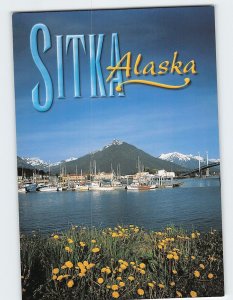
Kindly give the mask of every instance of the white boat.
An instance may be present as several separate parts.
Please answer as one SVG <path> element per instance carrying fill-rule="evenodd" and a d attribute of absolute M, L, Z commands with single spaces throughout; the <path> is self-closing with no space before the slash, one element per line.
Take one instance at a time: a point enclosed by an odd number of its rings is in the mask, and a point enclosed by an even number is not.
<path fill-rule="evenodd" d="M 103 186 L 98 182 L 91 182 L 89 186 L 89 190 L 94 191 L 110 191 L 114 190 L 114 187 L 110 186 Z"/>
<path fill-rule="evenodd" d="M 151 190 L 152 189 L 156 189 L 157 187 L 157 185 L 155 184 L 153 184 L 149 186 Z"/>
<path fill-rule="evenodd" d="M 58 190 L 59 189 L 55 186 L 48 186 L 50 185 L 39 188 L 39 191 L 42 192 L 57 192 Z"/>
<path fill-rule="evenodd" d="M 89 189 L 88 185 L 76 185 L 76 186 L 75 190 L 80 191 L 88 191 Z"/>
<path fill-rule="evenodd" d="M 125 186 L 119 181 L 113 181 L 112 180 L 111 185 L 114 189 L 125 189 Z"/>
<path fill-rule="evenodd" d="M 131 183 L 132 184 L 126 186 L 126 189 L 129 190 L 139 190 L 139 183 L 138 182 L 135 182 Z"/>
<path fill-rule="evenodd" d="M 18 193 L 26 193 L 26 190 L 24 186 L 23 188 L 19 188 L 18 191 Z"/>

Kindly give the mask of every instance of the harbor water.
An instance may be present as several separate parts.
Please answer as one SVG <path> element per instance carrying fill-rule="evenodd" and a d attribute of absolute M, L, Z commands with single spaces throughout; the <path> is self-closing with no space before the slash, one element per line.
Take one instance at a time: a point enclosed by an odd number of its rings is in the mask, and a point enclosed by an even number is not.
<path fill-rule="evenodd" d="M 20 227 L 21 233 L 30 233 L 38 230 L 42 233 L 52 233 L 58 231 L 62 231 L 73 225 L 104 227 L 112 227 L 116 225 L 122 224 L 126 225 L 133 224 L 149 229 L 160 230 L 169 225 L 181 226 L 189 230 L 196 229 L 202 231 L 208 231 L 212 228 L 217 230 L 221 230 L 221 206 L 220 183 L 219 178 L 212 178 L 202 179 L 197 178 L 193 179 L 184 179 L 181 187 L 160 189 L 145 191 L 128 191 L 124 190 L 104 191 L 92 191 L 80 192 L 76 191 L 56 192 L 37 192 L 33 193 L 19 194 Z"/>

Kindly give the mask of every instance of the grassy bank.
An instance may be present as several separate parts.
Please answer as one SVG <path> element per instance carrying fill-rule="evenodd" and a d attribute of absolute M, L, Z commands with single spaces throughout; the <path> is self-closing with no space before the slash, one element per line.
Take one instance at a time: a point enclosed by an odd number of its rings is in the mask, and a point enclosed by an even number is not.
<path fill-rule="evenodd" d="M 223 296 L 223 278 L 222 239 L 221 234 L 215 231 L 204 234 L 195 231 L 188 233 L 183 230 L 172 227 L 167 228 L 160 232 L 147 231 L 135 226 L 131 226 L 104 229 L 73 227 L 68 232 L 55 234 L 47 238 L 36 234 L 21 237 L 22 284 L 23 294 L 23 299 L 47 299 L 52 300 L 89 299 L 127 299 L 154 298 L 211 296 Z"/>

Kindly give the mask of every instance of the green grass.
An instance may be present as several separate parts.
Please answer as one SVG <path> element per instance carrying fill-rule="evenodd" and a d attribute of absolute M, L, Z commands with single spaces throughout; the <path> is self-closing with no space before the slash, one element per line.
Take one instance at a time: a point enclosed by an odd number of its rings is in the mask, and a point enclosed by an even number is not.
<path fill-rule="evenodd" d="M 161 232 L 147 231 L 132 225 L 130 226 L 101 229 L 93 228 L 73 227 L 67 232 L 54 234 L 53 236 L 47 237 L 36 234 L 21 237 L 22 286 L 23 294 L 23 299 L 46 299 L 50 300 L 91 299 L 112 299 L 119 297 L 119 299 L 162 298 L 201 296 L 203 297 L 220 296 L 224 295 L 223 278 L 222 239 L 221 233 L 214 231 L 201 234 L 195 231 L 188 233 L 184 230 L 173 227 L 166 228 Z"/>

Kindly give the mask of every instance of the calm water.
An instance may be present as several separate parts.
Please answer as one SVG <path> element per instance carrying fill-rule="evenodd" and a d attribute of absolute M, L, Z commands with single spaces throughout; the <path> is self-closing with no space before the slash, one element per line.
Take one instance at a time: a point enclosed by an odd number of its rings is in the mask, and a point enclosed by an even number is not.
<path fill-rule="evenodd" d="M 70 224 L 92 226 L 114 226 L 118 224 L 135 224 L 150 229 L 159 230 L 165 226 L 171 224 L 182 226 L 188 229 L 193 228 L 204 231 L 210 230 L 211 227 L 221 231 L 221 209 L 220 186 L 219 179 L 215 178 L 209 179 L 188 179 L 182 180 L 184 184 L 180 188 L 155 190 L 149 191 L 129 191 L 123 190 L 99 192 L 71 192 L 35 193 L 19 194 L 19 199 L 20 221 L 21 232 L 28 233 L 34 230 L 39 230 L 51 233 L 57 230 L 63 230 L 70 227 Z"/>

